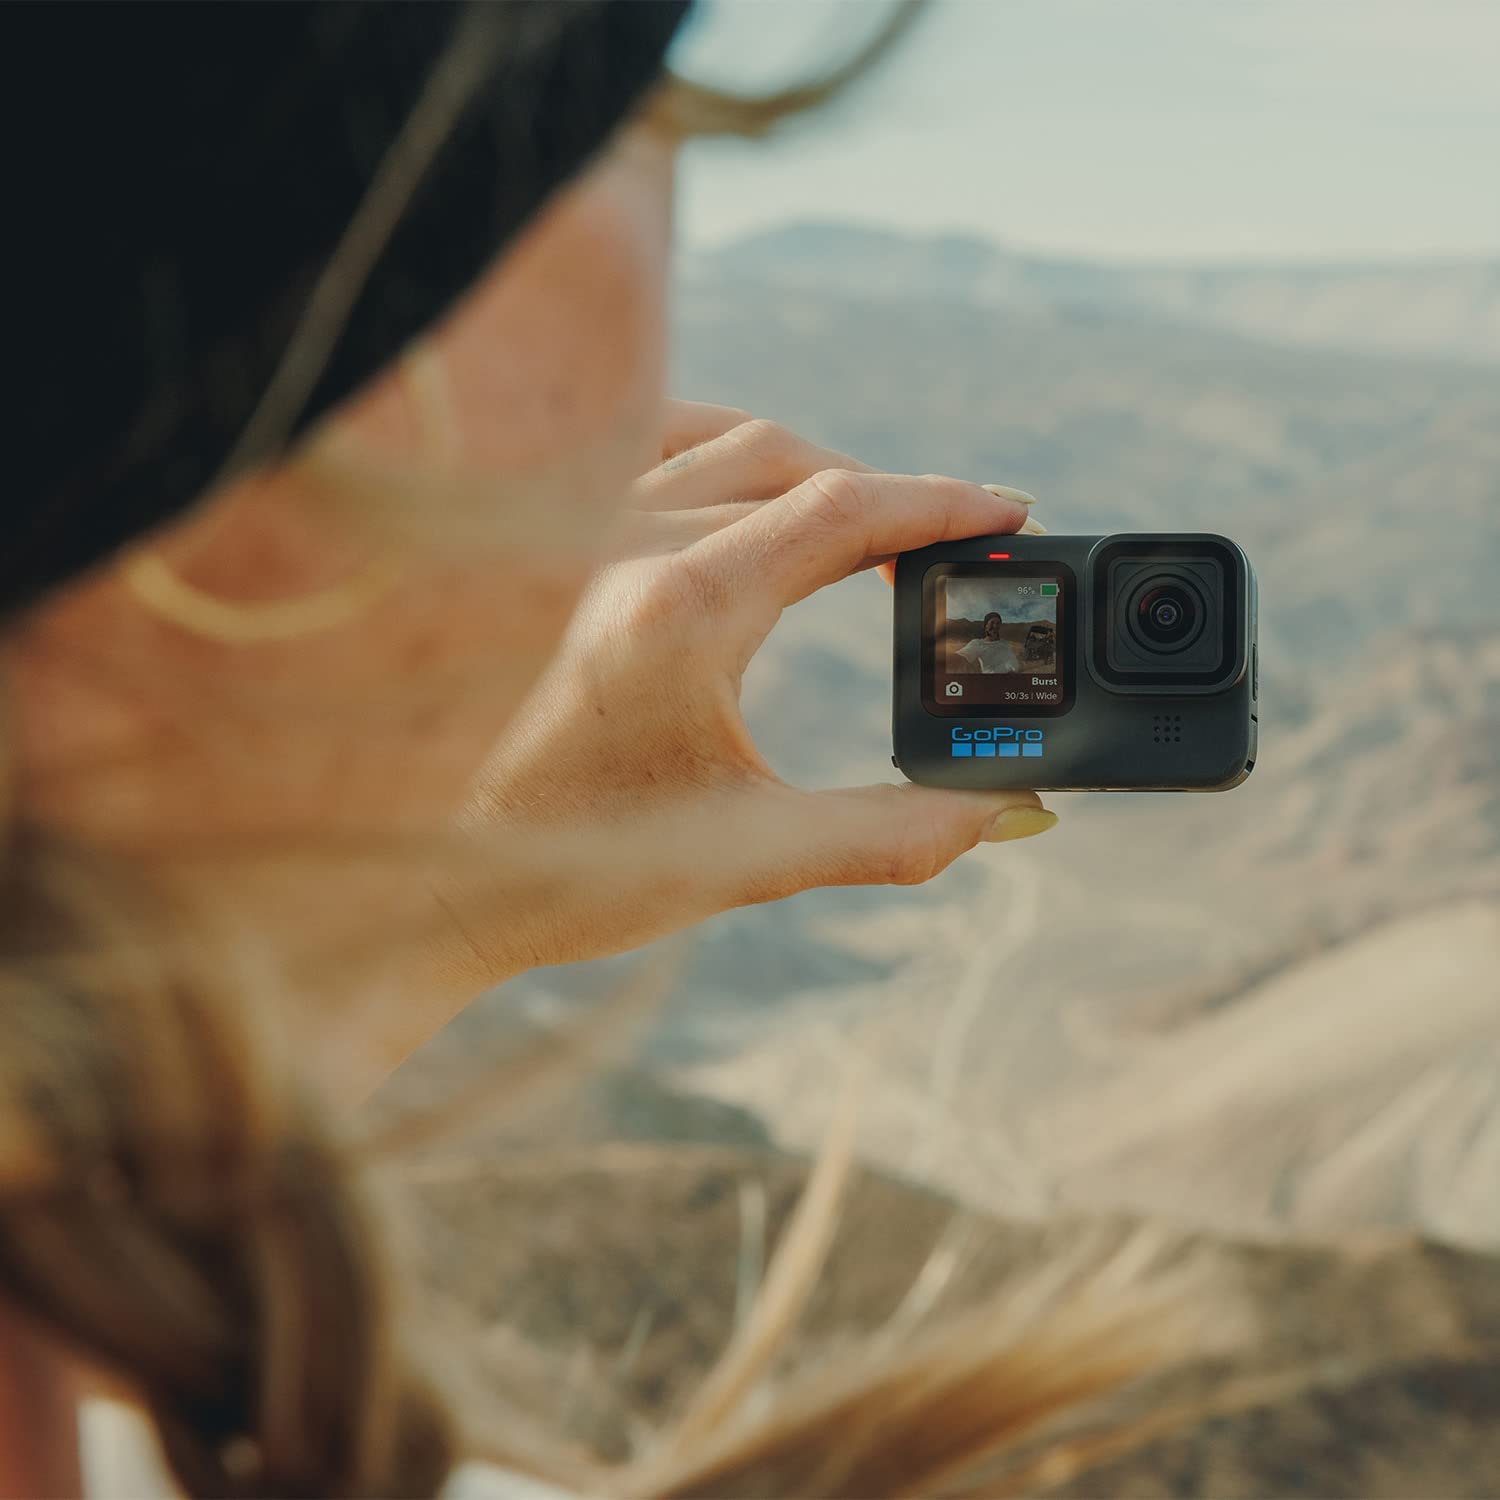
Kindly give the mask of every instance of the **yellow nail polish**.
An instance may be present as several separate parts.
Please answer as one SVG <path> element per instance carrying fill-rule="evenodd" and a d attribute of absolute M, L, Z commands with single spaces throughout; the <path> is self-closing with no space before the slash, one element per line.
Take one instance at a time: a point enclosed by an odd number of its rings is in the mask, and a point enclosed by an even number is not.
<path fill-rule="evenodd" d="M 1029 506 L 1035 503 L 1035 497 L 1022 490 L 999 484 L 988 483 L 980 486 L 995 496 Z"/>
<path fill-rule="evenodd" d="M 1020 529 L 1021 533 L 1033 535 L 1047 535 L 1047 528 L 1029 515 Z"/>
<path fill-rule="evenodd" d="M 1016 807 L 1007 809 L 999 814 L 986 834 L 985 842 L 1002 842 L 1031 837 L 1043 833 L 1057 824 L 1058 818 L 1054 812 L 1041 807 Z"/>

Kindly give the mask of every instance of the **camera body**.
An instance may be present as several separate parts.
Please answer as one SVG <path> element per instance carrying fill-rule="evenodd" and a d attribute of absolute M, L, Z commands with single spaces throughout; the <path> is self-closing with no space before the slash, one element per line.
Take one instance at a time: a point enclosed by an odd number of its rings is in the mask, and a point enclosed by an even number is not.
<path fill-rule="evenodd" d="M 1122 534 L 1088 537 L 1004 535 L 944 543 L 904 554 L 896 561 L 893 762 L 911 781 L 936 786 L 977 789 L 1221 791 L 1242 783 L 1255 764 L 1258 732 L 1257 584 L 1242 548 L 1223 536 L 1190 533 Z"/>

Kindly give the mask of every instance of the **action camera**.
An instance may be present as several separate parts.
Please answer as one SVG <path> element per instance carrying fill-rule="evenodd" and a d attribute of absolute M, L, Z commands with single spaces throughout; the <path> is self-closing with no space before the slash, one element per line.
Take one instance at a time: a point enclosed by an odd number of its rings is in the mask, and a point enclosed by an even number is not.
<path fill-rule="evenodd" d="M 1255 766 L 1258 726 L 1257 586 L 1253 569 L 1240 546 L 1219 535 L 1187 533 L 1068 537 L 1013 535 L 974 538 L 909 552 L 898 558 L 895 584 L 894 761 L 908 779 L 933 786 L 984 789 L 1218 791 L 1238 786 Z"/>

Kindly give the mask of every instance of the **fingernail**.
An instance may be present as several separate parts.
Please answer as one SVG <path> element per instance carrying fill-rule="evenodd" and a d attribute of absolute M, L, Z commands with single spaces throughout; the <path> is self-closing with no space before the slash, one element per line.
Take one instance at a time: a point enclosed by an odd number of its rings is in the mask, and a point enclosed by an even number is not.
<path fill-rule="evenodd" d="M 1021 533 L 1035 535 L 1047 535 L 1047 528 L 1029 515 L 1020 529 Z"/>
<path fill-rule="evenodd" d="M 1057 815 L 1048 809 L 1037 807 L 1016 807 L 1007 809 L 999 814 L 984 837 L 987 842 L 1002 842 L 1031 837 L 1043 833 L 1053 827 L 1058 821 Z"/>
<path fill-rule="evenodd" d="M 980 487 L 998 497 L 1029 506 L 1035 503 L 1035 497 L 1025 491 L 999 484 L 984 484 Z"/>

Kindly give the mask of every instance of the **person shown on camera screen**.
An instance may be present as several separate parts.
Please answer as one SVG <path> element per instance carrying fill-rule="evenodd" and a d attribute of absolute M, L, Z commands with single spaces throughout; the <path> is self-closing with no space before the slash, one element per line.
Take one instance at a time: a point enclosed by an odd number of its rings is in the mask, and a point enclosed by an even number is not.
<path fill-rule="evenodd" d="M 998 612 L 992 611 L 985 616 L 982 636 L 965 644 L 955 652 L 956 657 L 971 669 L 987 674 L 1006 674 L 1020 672 L 1021 664 L 1015 645 L 1002 636 L 1003 616 Z"/>

